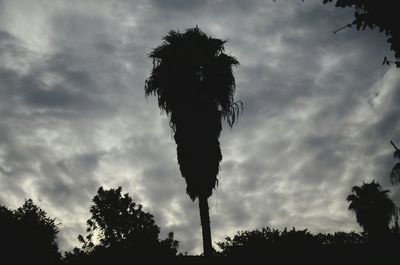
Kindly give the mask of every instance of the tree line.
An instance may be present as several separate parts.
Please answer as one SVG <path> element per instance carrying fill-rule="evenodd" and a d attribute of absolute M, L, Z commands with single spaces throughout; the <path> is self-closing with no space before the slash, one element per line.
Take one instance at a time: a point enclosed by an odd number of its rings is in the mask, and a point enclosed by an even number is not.
<path fill-rule="evenodd" d="M 141 205 L 133 201 L 129 194 L 123 194 L 121 187 L 107 190 L 101 187 L 93 198 L 90 210 L 91 216 L 87 221 L 86 235 L 78 235 L 81 246 L 60 254 L 57 237 L 60 225 L 30 199 L 26 200 L 23 205 L 15 210 L 0 205 L 1 259 L 10 261 L 14 264 L 30 263 L 35 264 L 55 264 L 60 265 L 112 263 L 135 260 L 139 257 L 171 257 L 187 255 L 178 251 L 179 244 L 171 231 L 165 239 L 159 239 L 160 227 L 156 225 L 152 214 L 144 211 Z M 277 255 L 277 253 L 286 253 L 306 255 L 315 252 L 321 252 L 338 255 L 358 255 L 362 253 L 375 253 L 384 246 L 386 251 L 398 246 L 400 242 L 400 233 L 397 208 L 388 195 L 389 191 L 382 189 L 379 183 L 374 181 L 351 188 L 352 193 L 348 195 L 349 209 L 354 212 L 358 223 L 363 229 L 362 233 L 353 232 L 341 232 L 312 234 L 308 230 L 284 229 L 282 231 L 268 227 L 245 231 L 239 231 L 232 237 L 226 237 L 224 241 L 216 243 L 220 250 L 213 249 L 213 255 L 229 257 L 242 256 L 256 256 Z"/>
<path fill-rule="evenodd" d="M 31 199 L 26 200 L 22 206 L 15 210 L 11 210 L 4 206 L 0 206 L 1 260 L 9 261 L 13 264 L 99 264 L 106 262 L 122 262 L 128 260 L 133 260 L 138 256 L 164 256 L 169 257 L 177 255 L 178 243 L 171 231 L 165 239 L 159 239 L 160 227 L 156 225 L 153 215 L 143 210 L 141 205 L 134 202 L 128 194 L 122 194 L 122 187 L 106 190 L 100 187 L 93 198 L 90 210 L 91 216 L 87 221 L 86 235 L 78 235 L 81 246 L 60 254 L 57 237 L 60 225 L 54 218 L 50 218 L 46 212 L 33 203 Z"/>

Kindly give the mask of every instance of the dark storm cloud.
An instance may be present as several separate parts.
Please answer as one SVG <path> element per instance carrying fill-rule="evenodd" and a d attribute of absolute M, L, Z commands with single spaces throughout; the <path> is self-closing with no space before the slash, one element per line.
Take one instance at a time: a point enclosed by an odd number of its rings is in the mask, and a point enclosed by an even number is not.
<path fill-rule="evenodd" d="M 37 178 L 37 173 L 35 169 L 35 164 L 43 158 L 42 153 L 44 149 L 41 145 L 29 144 L 26 145 L 19 143 L 18 138 L 13 136 L 13 131 L 8 125 L 0 124 L 0 169 L 2 188 L 2 192 L 0 196 L 0 201 L 4 203 L 11 199 L 14 196 L 19 197 L 20 200 L 26 197 L 26 192 L 22 184 L 29 178 Z"/>
<path fill-rule="evenodd" d="M 239 11 L 246 11 L 250 10 L 262 1 L 252 0 L 245 1 L 235 0 L 232 1 L 228 0 L 217 1 L 209 0 L 194 0 L 190 1 L 180 0 L 151 0 L 153 7 L 160 10 L 161 12 L 165 10 L 176 12 L 199 10 L 200 9 L 205 10 L 213 12 L 220 14 L 225 11 L 226 12 L 230 12 L 234 10 Z"/>
<path fill-rule="evenodd" d="M 178 0 L 170 0 L 166 1 L 158 0 L 151 0 L 155 8 L 163 10 L 163 9 L 167 9 L 175 11 L 180 10 L 195 9 L 196 7 L 203 6 L 209 1 L 205 0 L 196 0 L 192 1 Z"/>
<path fill-rule="evenodd" d="M 400 82 L 398 78 L 394 78 L 394 82 L 390 86 L 386 88 L 386 91 L 377 91 L 374 98 L 372 100 L 372 106 L 374 111 L 382 115 L 381 119 L 375 121 L 364 133 L 370 137 L 379 137 L 387 139 L 399 140 L 398 135 L 400 128 L 400 124 L 397 118 L 400 112 L 400 108 L 398 103 L 400 99 Z"/>
<path fill-rule="evenodd" d="M 1 55 L 8 53 L 11 55 L 16 57 L 23 56 L 25 51 L 27 51 L 22 47 L 20 45 L 20 40 L 7 31 L 1 30 L 0 31 L 0 41 L 1 41 L 0 45 L 0 49 Z"/>
<path fill-rule="evenodd" d="M 35 163 L 39 161 L 43 158 L 45 149 L 44 147 L 38 144 L 32 143 L 24 144 L 20 143 L 19 139 L 13 135 L 15 130 L 9 126 L 5 124 L 0 124 L 0 135 L 1 157 L 4 166 L 2 166 L 2 173 L 6 176 L 5 180 L 11 181 L 18 180 L 22 180 L 25 176 L 31 175 L 35 173 Z"/>
<path fill-rule="evenodd" d="M 161 208 L 172 201 L 174 196 L 178 193 L 181 193 L 181 197 L 185 196 L 184 189 L 185 191 L 184 179 L 179 177 L 179 172 L 175 166 L 170 164 L 168 160 L 166 160 L 165 163 L 159 163 L 162 162 L 158 160 L 157 165 L 144 169 L 141 175 L 141 183 L 145 187 L 145 191 L 146 197 L 152 201 L 157 203 L 157 207 L 161 207 Z"/>
<path fill-rule="evenodd" d="M 52 90 L 48 90 L 35 86 L 33 80 L 28 79 L 29 86 L 28 90 L 24 96 L 25 102 L 34 106 L 34 107 L 41 108 L 50 109 L 54 108 L 63 109 L 74 109 L 82 107 L 86 107 L 88 105 L 93 105 L 93 103 L 87 95 L 79 92 L 75 93 L 67 89 L 63 86 L 56 86 L 52 87 Z"/>
<path fill-rule="evenodd" d="M 89 194 L 94 192 L 99 186 L 99 183 L 94 179 L 93 172 L 98 168 L 98 162 L 101 157 L 101 154 L 90 153 L 88 154 L 80 154 L 71 158 L 65 159 L 52 163 L 45 161 L 41 163 L 39 169 L 46 183 L 41 183 L 38 188 L 41 194 L 47 197 L 54 198 L 57 200 L 52 202 L 57 204 L 61 207 L 63 204 L 68 205 L 73 208 L 75 204 L 83 199 L 87 200 L 90 196 L 83 196 L 83 198 L 78 198 L 72 194 L 74 194 L 74 189 L 80 188 L 79 189 L 86 192 L 78 194 L 80 195 Z M 75 203 L 66 203 L 66 201 L 73 199 Z"/>
<path fill-rule="evenodd" d="M 27 71 L 21 72 L 20 68 L 6 68 L 0 70 L 0 74 L 2 77 L 2 87 L 3 92 L 13 96 L 8 99 L 13 99 L 15 104 L 27 104 L 33 107 L 31 111 L 42 110 L 49 112 L 71 114 L 79 115 L 83 112 L 94 113 L 111 113 L 113 108 L 106 95 L 99 93 L 98 89 L 106 89 L 98 85 L 94 78 L 97 76 L 92 72 L 90 68 L 82 69 L 78 61 L 81 56 L 77 50 L 66 49 L 38 62 L 32 63 Z M 20 42 L 9 34 L 2 34 L 6 36 L 7 45 L 3 45 L 1 51 L 4 56 L 16 57 L 23 60 L 28 60 L 31 54 L 35 53 L 23 47 Z"/>

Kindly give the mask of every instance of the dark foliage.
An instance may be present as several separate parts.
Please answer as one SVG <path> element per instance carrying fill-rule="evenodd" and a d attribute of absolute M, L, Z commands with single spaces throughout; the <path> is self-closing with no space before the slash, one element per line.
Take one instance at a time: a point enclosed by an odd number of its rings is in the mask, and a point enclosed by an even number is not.
<path fill-rule="evenodd" d="M 228 237 L 222 242 L 217 243 L 221 250 L 218 255 L 232 257 L 253 257 L 262 256 L 270 258 L 283 258 L 287 256 L 298 258 L 306 258 L 310 261 L 315 260 L 315 257 L 322 256 L 325 258 L 332 257 L 339 257 L 343 258 L 356 257 L 362 257 L 370 251 L 374 255 L 378 253 L 380 249 L 371 247 L 368 243 L 368 238 L 365 233 L 347 232 L 323 233 L 319 233 L 315 235 L 306 230 L 297 230 L 293 227 L 290 231 L 285 228 L 283 231 L 266 227 L 260 230 L 244 231 L 238 232 L 233 238 Z M 392 231 L 390 239 L 390 245 L 387 244 L 385 251 L 394 251 L 398 243 L 400 243 L 400 233 Z"/>
<path fill-rule="evenodd" d="M 84 262 L 92 264 L 107 261 L 114 262 L 126 260 L 131 260 L 138 256 L 176 256 L 178 245 L 178 241 L 174 240 L 174 236 L 172 232 L 169 233 L 168 238 L 160 241 L 159 236 L 160 229 L 155 223 L 153 215 L 142 210 L 142 205 L 136 204 L 128 194 L 121 194 L 122 188 L 104 190 L 101 186 L 93 199 L 93 203 L 90 210 L 92 216 L 87 222 L 87 236 L 79 235 L 78 239 L 83 243 L 82 248 L 76 248 L 71 252 L 66 252 L 64 260 L 66 264 L 81 264 Z"/>
<path fill-rule="evenodd" d="M 47 216 L 47 213 L 34 204 L 30 198 L 21 207 L 16 210 L 12 210 L 0 205 L 0 211 L 1 259 L 10 263 L 8 264 L 59 264 L 61 256 L 58 250 L 57 238 L 58 230 L 55 220 Z"/>
<path fill-rule="evenodd" d="M 370 183 L 364 183 L 360 186 L 356 186 L 352 187 L 352 193 L 346 199 L 350 202 L 349 209 L 355 212 L 357 221 L 368 236 L 370 241 L 382 242 L 389 233 L 389 226 L 396 216 L 396 207 L 392 200 L 388 196 L 389 190 L 382 190 L 380 185 L 374 181 Z"/>
<path fill-rule="evenodd" d="M 367 27 L 371 29 L 378 28 L 380 32 L 384 32 L 388 37 L 387 41 L 390 45 L 390 49 L 394 51 L 395 61 L 390 61 L 385 56 L 383 64 L 395 63 L 396 67 L 400 67 L 400 30 L 398 18 L 398 13 L 397 2 L 392 0 L 383 0 L 379 1 L 375 0 L 323 0 L 323 3 L 334 2 L 336 7 L 342 7 L 340 8 L 351 7 L 355 9 L 354 16 L 355 17 L 354 21 L 344 27 L 351 27 L 355 26 L 358 30 L 365 30 Z"/>
<path fill-rule="evenodd" d="M 233 238 L 227 237 L 224 242 L 220 242 L 216 244 L 222 249 L 221 255 L 226 256 L 236 255 L 241 256 L 245 255 L 248 256 L 257 256 L 266 254 L 265 251 L 289 248 L 300 247 L 300 246 L 305 247 L 306 245 L 310 247 L 315 247 L 318 243 L 317 239 L 312 236 L 307 230 L 295 230 L 294 228 L 291 230 L 284 229 L 283 231 L 267 227 L 260 230 L 244 231 L 238 232 Z"/>
<path fill-rule="evenodd" d="M 364 236 L 354 232 L 347 233 L 343 232 L 337 232 L 333 234 L 322 234 L 312 235 L 307 229 L 303 230 L 297 230 L 293 228 L 290 230 L 285 229 L 281 231 L 269 227 L 265 227 L 260 230 L 244 231 L 238 232 L 233 238 L 227 237 L 224 242 L 219 242 L 218 245 L 222 250 L 221 255 L 264 255 L 266 250 L 295 250 L 308 251 L 316 249 L 323 246 L 334 246 L 347 247 L 360 245 L 364 243 Z"/>

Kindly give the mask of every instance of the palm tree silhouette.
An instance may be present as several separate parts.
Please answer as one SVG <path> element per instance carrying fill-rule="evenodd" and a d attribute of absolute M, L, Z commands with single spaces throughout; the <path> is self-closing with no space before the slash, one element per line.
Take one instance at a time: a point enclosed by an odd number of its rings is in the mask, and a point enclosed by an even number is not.
<path fill-rule="evenodd" d="M 355 212 L 357 221 L 367 234 L 371 241 L 375 241 L 385 235 L 389 232 L 389 223 L 395 215 L 395 205 L 392 200 L 388 196 L 389 190 L 382 190 L 380 184 L 376 183 L 373 181 L 370 183 L 364 183 L 360 186 L 356 186 L 352 187 L 352 194 L 347 197 L 347 199 L 350 203 L 348 208 Z"/>
<path fill-rule="evenodd" d="M 231 68 L 239 63 L 235 58 L 224 53 L 224 41 L 207 36 L 197 26 L 182 33 L 178 31 L 171 31 L 163 38 L 164 42 L 150 53 L 149 57 L 153 59 L 153 68 L 150 76 L 145 83 L 145 96 L 152 94 L 157 96 L 160 109 L 170 116 L 170 125 L 174 133 L 174 138 L 177 145 L 177 156 L 181 174 L 185 178 L 187 186 L 186 192 L 192 200 L 199 199 L 200 216 L 202 228 L 204 255 L 212 255 L 212 250 L 210 221 L 208 209 L 208 200 L 217 184 L 217 176 L 222 158 L 219 140 L 219 136 L 222 129 L 221 120 L 225 118 L 231 128 L 242 107 L 242 102 L 234 102 L 235 80 Z"/>

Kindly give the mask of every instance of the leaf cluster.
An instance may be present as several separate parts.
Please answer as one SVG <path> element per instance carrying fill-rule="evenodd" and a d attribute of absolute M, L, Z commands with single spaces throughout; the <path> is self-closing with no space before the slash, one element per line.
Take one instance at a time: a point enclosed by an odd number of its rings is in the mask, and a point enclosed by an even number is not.
<path fill-rule="evenodd" d="M 384 32 L 388 37 L 387 41 L 390 45 L 390 49 L 394 51 L 395 61 L 390 61 L 385 57 L 383 64 L 395 63 L 396 67 L 400 68 L 400 32 L 398 20 L 398 10 L 396 1 L 388 0 L 379 1 L 373 0 L 323 0 L 324 4 L 331 2 L 334 2 L 336 7 L 342 7 L 340 8 L 351 7 L 355 9 L 354 16 L 354 20 L 349 24 L 344 27 L 350 27 L 355 26 L 359 30 L 365 30 L 367 27 L 371 29 L 378 28 L 380 32 Z"/>

